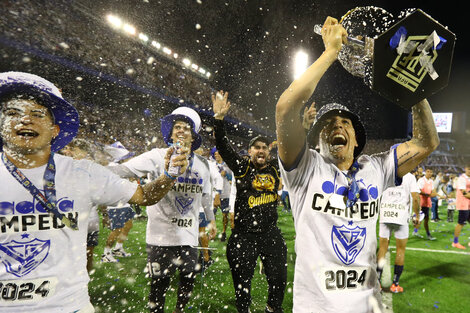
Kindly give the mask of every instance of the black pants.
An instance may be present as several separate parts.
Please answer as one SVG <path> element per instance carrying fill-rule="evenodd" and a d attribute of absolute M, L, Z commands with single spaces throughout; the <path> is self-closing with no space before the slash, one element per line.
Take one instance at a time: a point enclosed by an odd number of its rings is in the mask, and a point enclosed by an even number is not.
<path fill-rule="evenodd" d="M 179 269 L 179 284 L 177 294 L 177 308 L 183 310 L 189 301 L 194 286 L 195 274 L 194 272 L 197 260 L 197 249 L 187 246 L 171 246 L 167 247 L 147 245 L 148 261 L 148 267 L 151 280 L 149 299 L 149 307 L 151 313 L 163 313 L 164 309 L 166 293 L 170 285 L 171 276 Z"/>
<path fill-rule="evenodd" d="M 264 233 L 246 233 L 234 231 L 229 238 L 227 248 L 227 258 L 231 270 L 235 291 L 237 309 L 239 313 L 248 313 L 251 302 L 251 282 L 257 262 L 258 255 L 260 256 L 263 264 L 268 284 L 268 298 L 267 305 L 276 312 L 282 312 L 282 304 L 284 296 L 287 278 L 287 248 L 283 237 L 279 229 L 276 227 Z"/>

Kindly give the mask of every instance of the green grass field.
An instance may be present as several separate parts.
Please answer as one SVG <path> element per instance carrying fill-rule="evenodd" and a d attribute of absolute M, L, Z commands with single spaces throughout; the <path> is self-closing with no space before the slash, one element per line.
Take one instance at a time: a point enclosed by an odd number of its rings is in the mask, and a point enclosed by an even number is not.
<path fill-rule="evenodd" d="M 393 312 L 470 312 L 470 248 L 462 252 L 451 247 L 453 231 L 457 218 L 455 213 L 454 223 L 442 222 L 430 224 L 431 233 L 438 239 L 433 241 L 411 237 L 408 242 L 406 255 L 405 268 L 400 281 L 405 290 L 403 294 L 393 294 Z M 101 263 L 100 258 L 109 229 L 101 229 L 100 244 L 95 250 L 95 270 L 92 274 L 89 289 L 92 302 L 97 312 L 115 313 L 122 312 L 148 312 L 146 306 L 150 280 L 145 276 L 144 269 L 146 263 L 145 242 L 145 220 L 136 220 L 124 247 L 133 255 L 128 258 L 121 258 L 118 264 Z M 204 276 L 198 275 L 192 298 L 186 311 L 210 313 L 223 312 L 236 312 L 231 275 L 225 255 L 225 244 L 217 240 L 210 242 L 210 247 L 215 249 L 211 257 L 217 261 L 207 271 Z M 292 312 L 292 285 L 295 259 L 294 246 L 294 238 L 295 234 L 291 214 L 282 212 L 279 208 L 279 225 L 282 230 L 288 246 L 288 283 L 283 304 L 285 313 Z M 267 284 L 264 275 L 260 274 L 258 266 L 252 281 L 252 313 L 264 313 L 267 293 Z M 166 298 L 166 312 L 173 312 L 176 300 L 177 279 L 175 275 Z M 469 242 L 470 226 L 466 226 L 463 230 L 460 242 L 465 245 Z M 394 245 L 393 239 L 390 244 L 391 260 L 391 270 L 393 275 Z M 440 218 L 446 218 L 446 207 L 440 207 Z M 218 231 L 222 229 L 220 211 L 217 216 Z M 384 290 L 387 284 L 383 281 Z M 424 234 L 423 226 L 420 232 Z"/>

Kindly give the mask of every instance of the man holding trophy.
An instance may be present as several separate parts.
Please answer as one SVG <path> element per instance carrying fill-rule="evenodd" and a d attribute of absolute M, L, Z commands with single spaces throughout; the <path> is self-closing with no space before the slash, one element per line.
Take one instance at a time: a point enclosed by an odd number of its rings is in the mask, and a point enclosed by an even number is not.
<path fill-rule="evenodd" d="M 320 109 L 307 136 L 299 123 L 301 110 L 312 95 L 319 81 L 332 64 L 336 61 L 343 45 L 347 43 L 347 30 L 334 18 L 328 16 L 321 30 L 325 49 L 321 56 L 296 80 L 281 95 L 276 106 L 276 122 L 281 174 L 292 201 L 292 210 L 296 231 L 296 260 L 294 282 L 294 313 L 325 312 L 372 312 L 381 308 L 381 299 L 376 270 L 376 226 L 379 208 L 379 197 L 387 187 L 401 185 L 401 178 L 427 157 L 440 144 L 429 103 L 423 98 L 412 106 L 413 126 L 413 138 L 383 153 L 370 156 L 360 154 L 366 142 L 366 131 L 358 115 L 339 103 L 324 104 Z M 319 152 L 309 148 L 309 144 L 312 148 L 319 145 Z"/>

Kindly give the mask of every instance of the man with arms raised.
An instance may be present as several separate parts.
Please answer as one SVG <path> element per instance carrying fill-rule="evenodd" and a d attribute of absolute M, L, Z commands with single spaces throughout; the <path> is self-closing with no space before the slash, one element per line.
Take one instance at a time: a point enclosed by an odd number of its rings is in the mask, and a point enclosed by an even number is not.
<path fill-rule="evenodd" d="M 437 147 L 439 141 L 429 105 L 425 99 L 413 107 L 413 139 L 383 154 L 359 157 L 366 140 L 364 128 L 358 117 L 344 106 L 334 103 L 324 105 L 318 112 L 308 138 L 300 120 L 300 112 L 313 93 L 320 79 L 334 62 L 348 34 L 335 18 L 328 17 L 323 26 L 322 33 L 325 49 L 322 55 L 297 79 L 282 94 L 276 106 L 276 125 L 282 178 L 288 189 L 291 200 L 296 232 L 296 261 L 294 281 L 294 313 L 326 312 L 372 312 L 372 303 L 380 302 L 379 286 L 376 273 L 376 227 L 380 194 L 388 187 L 399 184 L 402 177 L 416 166 Z M 308 148 L 308 142 L 314 147 L 318 141 L 320 153 Z"/>
<path fill-rule="evenodd" d="M 2 186 L 0 190 L 0 285 L 2 296 L 0 303 L 0 312 L 33 312 L 37 313 L 74 312 L 86 313 L 94 311 L 89 299 L 87 286 L 89 279 L 86 267 L 86 244 L 89 214 L 94 205 L 113 205 L 127 202 L 142 205 L 154 204 L 162 198 L 174 184 L 173 180 L 163 175 L 143 187 L 120 178 L 105 168 L 88 160 L 77 160 L 55 153 L 68 144 L 77 133 L 79 125 L 78 113 L 73 106 L 63 99 L 61 93 L 51 82 L 32 74 L 16 72 L 0 73 L 0 152 L 0 179 Z M 182 155 L 172 163 L 182 167 L 181 172 L 187 167 L 186 155 Z M 169 153 L 166 157 L 168 167 Z"/>
<path fill-rule="evenodd" d="M 228 241 L 227 248 L 227 258 L 232 274 L 238 313 L 248 313 L 251 302 L 251 282 L 258 257 L 260 257 L 264 267 L 268 285 L 268 297 L 265 312 L 283 313 L 282 305 L 287 279 L 287 248 L 282 234 L 277 225 L 278 214 L 277 210 L 280 179 L 277 162 L 269 159 L 269 148 L 270 140 L 262 136 L 256 136 L 250 140 L 248 148 L 249 158 L 239 155 L 230 145 L 224 126 L 224 118 L 230 107 L 227 93 L 220 92 L 216 95 L 212 95 L 216 144 L 217 150 L 230 169 L 233 173 L 236 186 L 236 192 L 234 214 L 234 227 Z"/>

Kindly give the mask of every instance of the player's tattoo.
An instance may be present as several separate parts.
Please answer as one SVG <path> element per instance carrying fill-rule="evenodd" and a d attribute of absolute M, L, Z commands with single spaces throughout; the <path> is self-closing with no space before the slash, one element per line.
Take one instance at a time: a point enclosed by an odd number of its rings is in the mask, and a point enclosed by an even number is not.
<path fill-rule="evenodd" d="M 415 152 L 413 155 L 409 156 L 410 152 L 411 151 L 408 151 L 402 155 L 398 160 L 398 166 L 401 166 L 411 160 L 418 155 L 419 155 L 419 152 Z"/>

